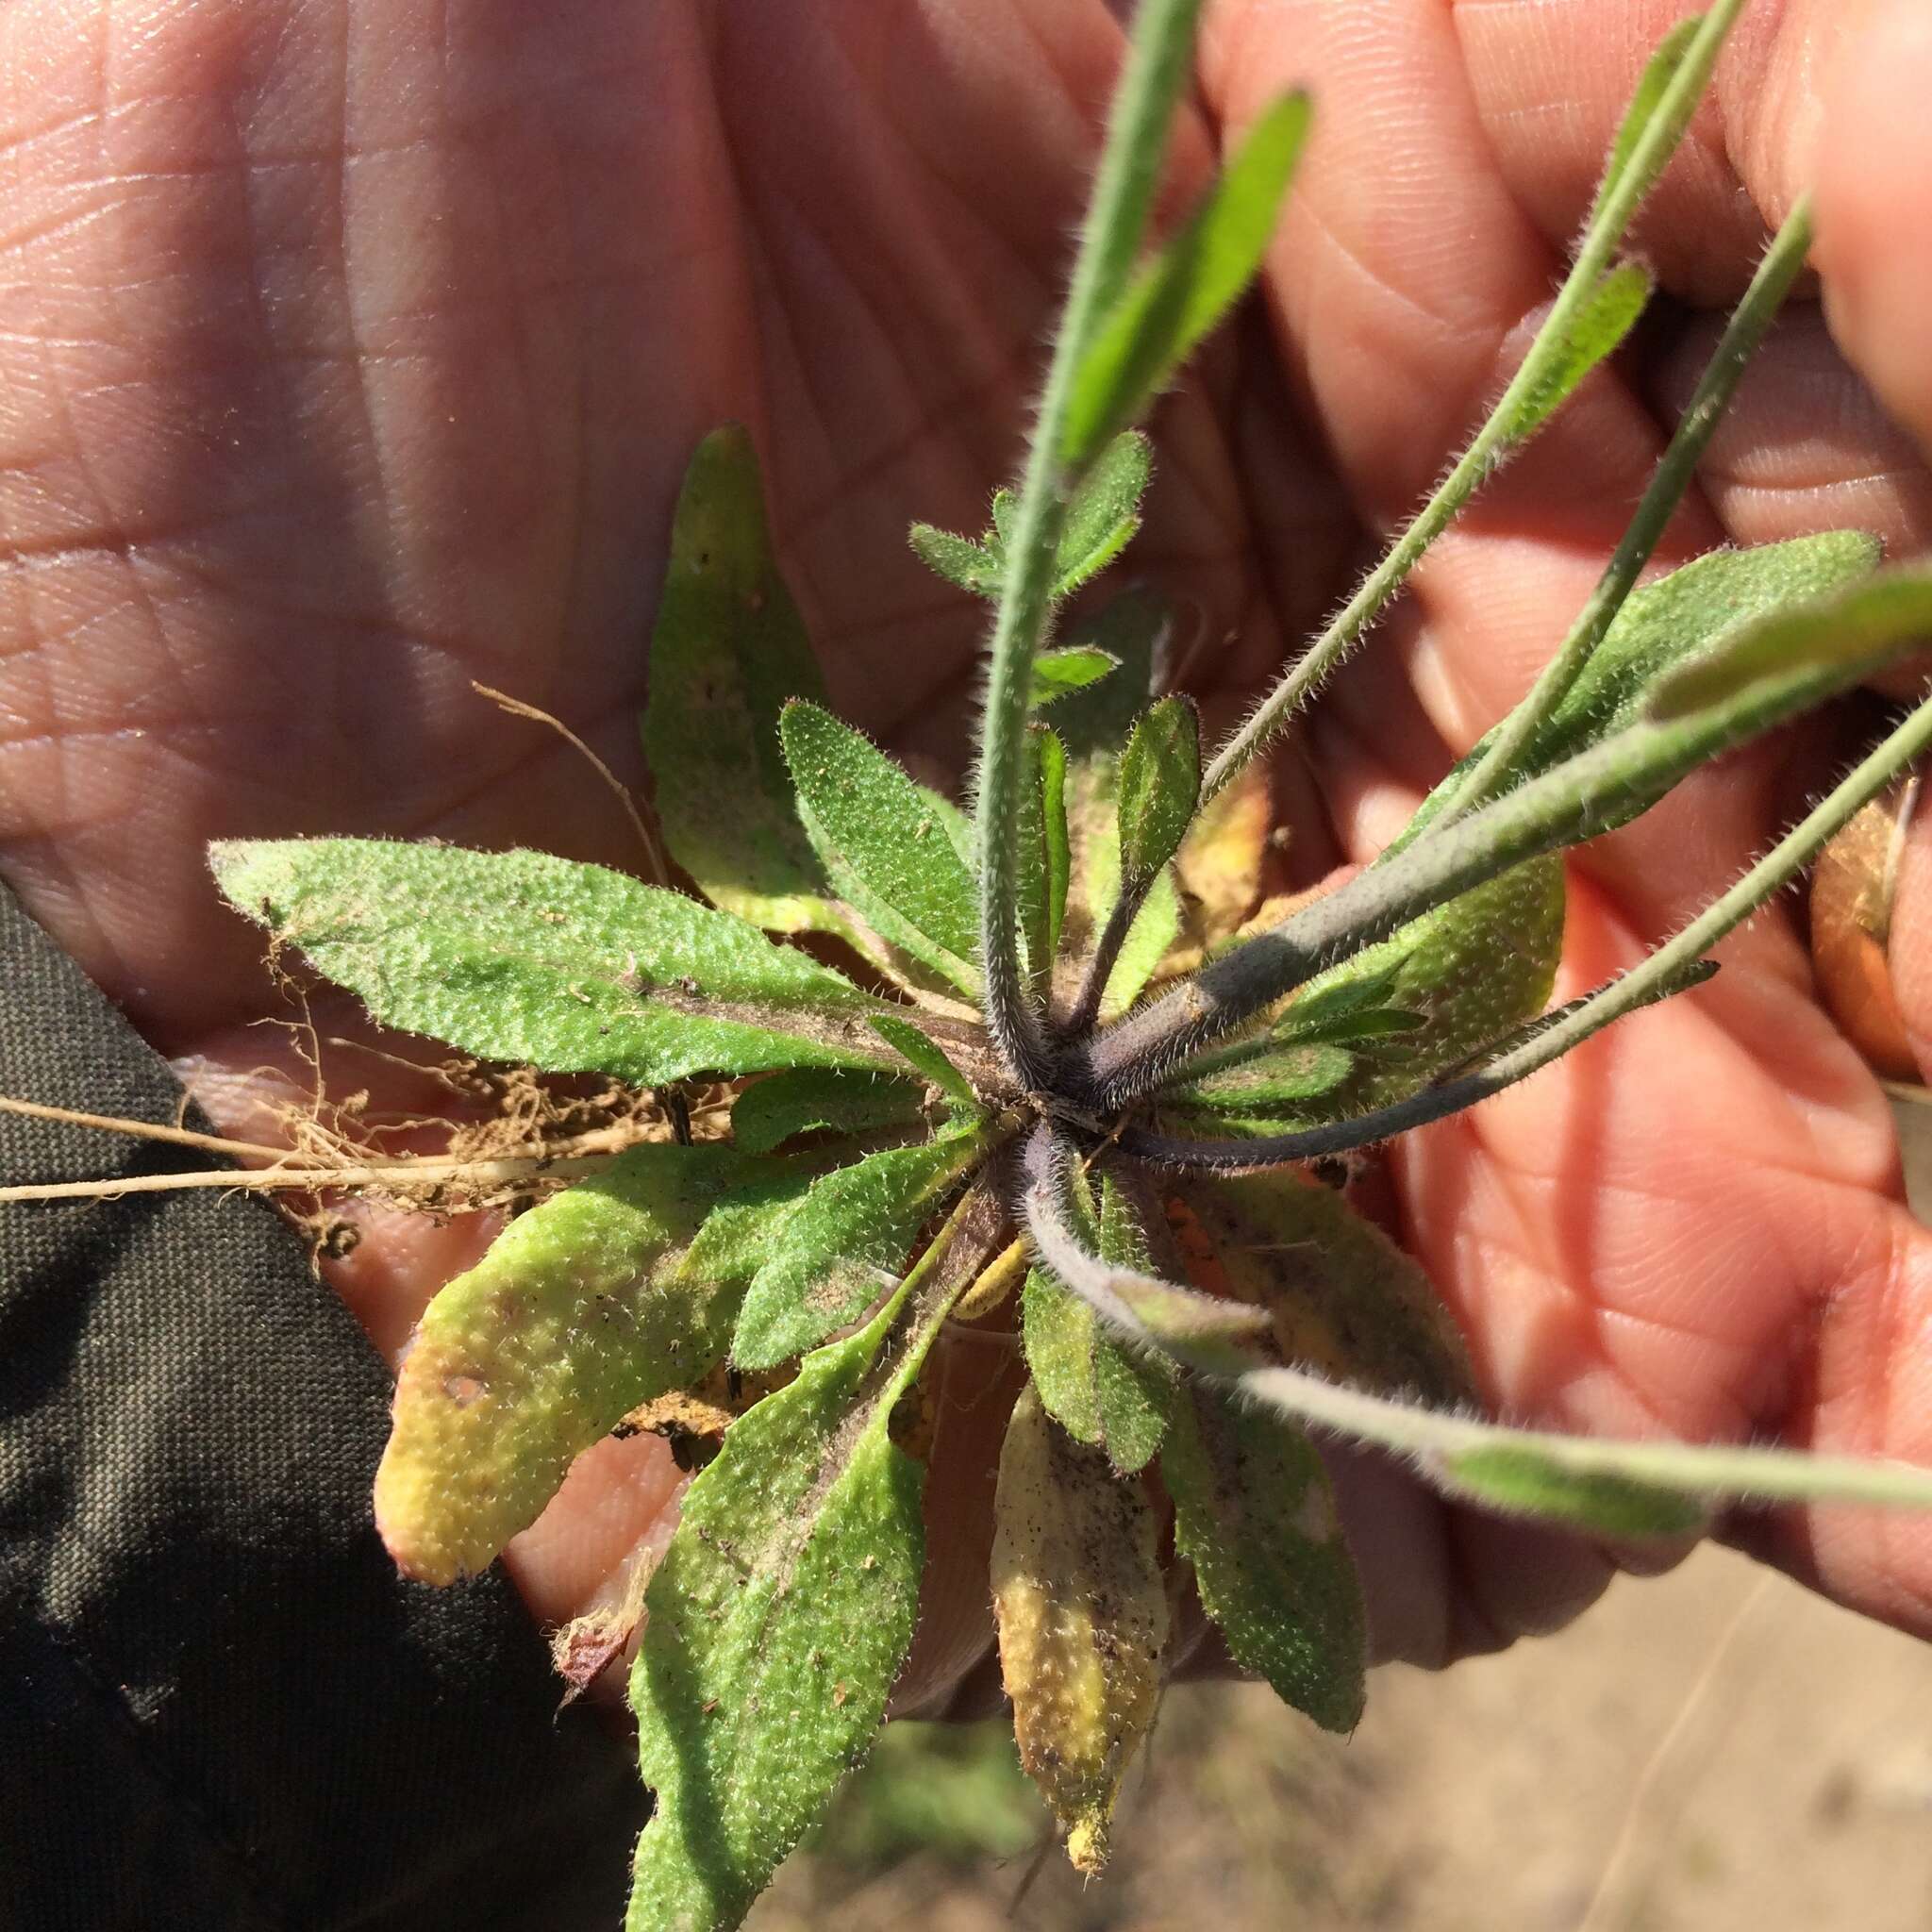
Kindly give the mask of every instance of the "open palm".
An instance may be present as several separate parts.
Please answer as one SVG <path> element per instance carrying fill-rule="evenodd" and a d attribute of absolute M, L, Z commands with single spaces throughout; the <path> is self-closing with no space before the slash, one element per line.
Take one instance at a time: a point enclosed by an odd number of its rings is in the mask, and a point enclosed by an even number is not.
<path fill-rule="evenodd" d="M 677 476 L 702 432 L 729 417 L 755 426 L 783 552 L 841 710 L 905 750 L 957 765 L 966 742 L 979 617 L 906 551 L 908 517 L 974 526 L 987 491 L 1011 470 L 1121 37 L 1105 0 L 844 0 L 813 8 L 598 0 L 562 12 L 500 1 L 19 2 L 0 19 L 0 505 L 8 564 L 0 625 L 0 870 L 158 1045 L 207 1074 L 267 1058 L 247 1024 L 271 1003 L 252 929 L 221 909 L 200 854 L 209 837 L 388 832 L 636 865 L 628 825 L 574 753 L 475 696 L 476 679 L 555 711 L 632 780 L 647 629 Z M 1585 207 L 1621 100 L 1678 1 L 1228 0 L 1209 9 L 1195 118 L 1177 147 L 1176 198 L 1279 87 L 1312 84 L 1319 127 L 1262 293 L 1155 424 L 1161 467 L 1136 567 L 1201 615 L 1200 688 L 1229 704 L 1278 663 L 1447 457 L 1509 365 Z M 1734 940 L 1712 987 L 1636 1021 L 1524 1089 L 1395 1151 L 1393 1210 L 1465 1325 L 1491 1397 L 1514 1415 L 1578 1429 L 1779 1439 L 1928 1462 L 1932 1244 L 1900 1207 L 1897 1155 L 1880 1092 L 1817 1008 L 1796 934 L 1780 911 Z M 1712 332 L 1698 312 L 1739 291 L 1772 220 L 1816 174 L 1832 320 L 1897 411 L 1932 434 L 1932 377 L 1910 358 L 1932 276 L 1932 154 L 1904 103 L 1932 80 L 1932 33 L 1897 6 L 1789 0 L 1747 17 L 1695 137 L 1639 235 L 1677 305 L 1441 543 L 1371 656 L 1345 673 L 1282 785 L 1303 876 L 1375 851 L 1431 781 L 1517 695 L 1589 590 Z M 1672 555 L 1855 523 L 1911 550 L 1932 534 L 1932 480 L 1832 347 L 1817 309 L 1799 307 L 1760 360 L 1668 546 Z M 1367 1464 L 1347 1474 L 1382 1652 L 1435 1660 L 1561 1621 L 1602 1587 L 1610 1554 L 1444 1507 Z M 1839 748 L 1822 724 L 1703 776 L 1574 865 L 1569 975 L 1593 982 L 1675 924 L 1762 843 Z M 675 1476 L 652 1439 L 595 1450 L 514 1562 L 541 1615 L 579 1607 L 668 1504 Z M 1754 1520 L 1739 1533 L 1846 1603 L 1932 1628 L 1932 1527 L 1843 1510 Z M 984 1442 L 945 1478 L 920 1686 L 942 1693 L 984 1645 L 985 1404 L 954 1425 Z M 344 1292 L 390 1349 L 477 1235 L 378 1224 L 343 1275 Z M 1902 954 L 1932 913 L 1932 865 L 1913 856 L 1893 930 Z M 1932 1041 L 1932 973 L 1901 988 Z"/>

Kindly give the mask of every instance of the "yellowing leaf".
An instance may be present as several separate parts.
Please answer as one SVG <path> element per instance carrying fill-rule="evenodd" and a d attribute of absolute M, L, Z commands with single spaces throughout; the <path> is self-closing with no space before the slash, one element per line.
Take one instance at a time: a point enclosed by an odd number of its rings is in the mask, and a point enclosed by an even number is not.
<path fill-rule="evenodd" d="M 1012 1704 L 1022 1764 L 1039 1785 L 1064 1833 L 1071 1863 L 1091 1876 L 1108 1862 L 1109 1822 L 1124 1774 L 1158 1708 L 1169 1618 L 1166 1594 L 1157 1559 L 1158 1523 L 1140 1481 L 1116 1475 L 1102 1454 L 1079 1445 L 1049 1418 L 1030 1387 L 1016 1405 L 1000 1457 L 991 1576 L 1004 1685 Z"/>

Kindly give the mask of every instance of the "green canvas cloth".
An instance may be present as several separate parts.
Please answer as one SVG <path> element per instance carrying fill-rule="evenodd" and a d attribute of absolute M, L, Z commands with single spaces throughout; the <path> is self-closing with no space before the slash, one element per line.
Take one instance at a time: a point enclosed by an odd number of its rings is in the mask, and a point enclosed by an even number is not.
<path fill-rule="evenodd" d="M 373 1533 L 369 1488 L 387 1428 L 389 1373 L 273 1209 L 255 1198 L 206 1191 L 0 1208 L 0 1928 L 612 1928 L 622 1923 L 626 1862 L 643 1810 L 628 1749 L 585 1707 L 561 1711 L 541 1638 L 501 1575 L 438 1591 L 399 1580 Z M 181 1096 L 170 1071 L 38 927 L 0 890 L 0 1092 L 107 1114 L 171 1121 Z M 209 1165 L 202 1153 L 0 1115 L 0 1179 L 46 1181 Z"/>

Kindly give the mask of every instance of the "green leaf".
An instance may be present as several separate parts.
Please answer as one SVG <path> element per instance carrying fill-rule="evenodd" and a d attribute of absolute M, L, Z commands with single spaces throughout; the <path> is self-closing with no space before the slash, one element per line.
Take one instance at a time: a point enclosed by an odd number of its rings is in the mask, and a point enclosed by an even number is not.
<path fill-rule="evenodd" d="M 1429 1278 L 1407 1253 L 1331 1190 L 1289 1174 L 1267 1174 L 1242 1177 L 1177 1176 L 1171 1188 L 1179 1214 L 1176 1229 L 1192 1277 L 1202 1288 L 1268 1309 L 1281 1356 L 1344 1383 L 1446 1407 L 1474 1405 L 1477 1391 L 1460 1336 Z"/>
<path fill-rule="evenodd" d="M 861 1332 L 805 1358 L 795 1381 L 761 1401 L 727 1431 L 721 1452 L 686 1491 L 679 1525 L 648 1589 L 645 1633 L 630 1681 L 641 1771 L 657 1803 L 638 1846 L 627 1924 L 631 1932 L 724 1932 L 738 1925 L 774 1869 L 824 1810 L 841 1777 L 860 1759 L 883 1717 L 887 1695 L 910 1644 L 924 1559 L 922 1466 L 893 1441 L 892 1420 L 959 1288 L 924 1265 Z"/>
<path fill-rule="evenodd" d="M 1110 756 L 1091 755 L 1070 761 L 1066 791 L 1069 841 L 1069 924 L 1076 924 L 1074 951 L 1084 958 L 1103 929 L 1121 889 L 1117 793 L 1118 763 Z M 1182 907 L 1170 871 L 1162 871 L 1149 890 L 1107 982 L 1099 1017 L 1110 1022 L 1137 999 L 1182 933 Z"/>
<path fill-rule="evenodd" d="M 1336 1091 L 1357 1072 L 1357 1056 L 1338 1044 L 1294 1045 L 1247 1060 L 1226 1071 L 1180 1083 L 1162 1091 L 1162 1107 L 1276 1121 L 1304 1118 L 1310 1104 Z"/>
<path fill-rule="evenodd" d="M 1594 227 L 1600 220 L 1605 204 L 1627 172 L 1637 145 L 1657 113 L 1670 84 L 1681 67 L 1703 21 L 1702 14 L 1693 14 L 1677 23 L 1663 38 L 1649 59 L 1619 127 L 1586 227 Z"/>
<path fill-rule="evenodd" d="M 755 1370 L 774 1367 L 819 1342 L 839 1327 L 859 1317 L 892 1282 L 921 1228 L 985 1157 L 990 1141 L 984 1130 L 946 1133 L 928 1142 L 874 1153 L 823 1176 L 774 1231 L 771 1248 L 747 1290 L 731 1347 L 738 1366 Z"/>
<path fill-rule="evenodd" d="M 767 1153 L 796 1135 L 822 1130 L 856 1135 L 883 1127 L 916 1124 L 923 1119 L 924 1095 L 918 1086 L 885 1072 L 814 1068 L 781 1071 L 747 1086 L 732 1105 L 731 1122 L 734 1145 L 744 1154 Z"/>
<path fill-rule="evenodd" d="M 1559 338 L 1537 348 L 1538 359 L 1532 381 L 1499 425 L 1502 439 L 1515 442 L 1528 438 L 1574 393 L 1587 375 L 1620 346 L 1646 306 L 1655 284 L 1647 269 L 1635 262 L 1622 264 L 1607 274 L 1579 308 L 1569 329 Z"/>
<path fill-rule="evenodd" d="M 730 424 L 708 435 L 691 458 L 675 510 L 667 570 L 651 642 L 649 699 L 642 722 L 643 745 L 655 785 L 658 816 L 672 856 L 716 905 L 774 931 L 820 929 L 850 936 L 850 922 L 826 895 L 824 875 L 797 823 L 791 782 L 777 741 L 778 712 L 791 697 L 822 697 L 824 684 L 799 615 L 772 554 L 757 456 L 747 430 Z"/>
<path fill-rule="evenodd" d="M 577 1455 L 601 1439 L 635 1406 L 697 1381 L 723 1356 L 736 1302 L 724 1282 L 676 1272 L 681 1251 L 723 1191 L 763 1173 L 767 1166 L 718 1145 L 634 1147 L 598 1176 L 576 1184 L 511 1221 L 479 1262 L 438 1291 L 423 1317 L 399 1373 L 391 1435 L 375 1479 L 375 1510 L 385 1543 L 406 1575 L 439 1585 L 479 1571 L 541 1511 Z"/>
<path fill-rule="evenodd" d="M 1028 1387 L 1015 1405 L 999 1460 L 991 1575 L 1004 1685 L 1012 1704 L 1021 1761 L 1042 1793 L 1066 1835 L 1070 1861 L 1090 1877 L 1107 1863 L 1108 1827 L 1123 1778 L 1158 1711 L 1169 1621 L 1168 1602 L 1158 1560 L 1159 1524 L 1141 1482 L 1116 1476 L 1103 1454 L 1074 1441 L 1042 1409 L 1036 1391 Z"/>
<path fill-rule="evenodd" d="M 1174 1502 L 1176 1550 L 1193 1563 L 1203 1607 L 1222 1628 L 1236 1664 L 1266 1680 L 1281 1698 L 1331 1731 L 1348 1732 L 1359 1719 L 1365 1699 L 1366 1635 L 1360 1588 L 1321 1459 L 1304 1434 L 1281 1419 L 1239 1408 L 1215 1390 L 1191 1382 L 1182 1390 L 1162 1459 L 1162 1476 Z"/>
<path fill-rule="evenodd" d="M 902 769 L 858 733 L 814 704 L 788 706 L 781 718 L 781 737 L 798 791 L 801 818 L 829 874 L 882 935 L 970 993 L 977 990 L 977 908 L 974 883 L 929 798 Z"/>
<path fill-rule="evenodd" d="M 1568 1470 L 1551 1462 L 1533 1448 L 1497 1445 L 1462 1450 L 1441 1459 L 1436 1472 L 1447 1487 L 1491 1507 L 1616 1537 L 1672 1537 L 1701 1533 L 1709 1521 L 1708 1506 L 1697 1497 L 1605 1472 Z"/>
<path fill-rule="evenodd" d="M 221 841 L 209 849 L 217 883 L 237 908 L 269 925 L 277 943 L 299 948 L 322 974 L 358 993 L 377 1020 L 482 1057 L 557 1072 L 597 1071 L 646 1087 L 699 1073 L 741 1074 L 791 1066 L 878 1066 L 884 1059 L 864 1018 L 880 1004 L 800 951 L 776 945 L 741 920 L 604 868 L 526 852 L 493 853 L 376 841 Z"/>
<path fill-rule="evenodd" d="M 1092 578 L 1120 554 L 1140 527 L 1139 507 L 1151 475 L 1151 448 L 1145 436 L 1130 429 L 1114 438 L 1083 478 L 1070 504 L 1056 554 L 1056 595 L 1065 595 Z"/>
<path fill-rule="evenodd" d="M 909 542 L 918 557 L 941 578 L 962 590 L 991 599 L 999 596 L 1007 564 L 1003 552 L 927 524 L 915 522 L 909 528 Z"/>
<path fill-rule="evenodd" d="M 1020 851 L 1019 890 L 1020 930 L 1025 945 L 1028 973 L 1038 997 L 1043 999 L 1048 991 L 1065 914 L 1070 879 L 1070 853 L 1065 792 L 1068 759 L 1061 740 L 1046 726 L 1030 724 L 1026 743 L 1030 770 L 1023 793 L 1019 827 Z"/>
<path fill-rule="evenodd" d="M 1077 473 L 1095 458 L 1115 434 L 1132 423 L 1239 297 L 1257 269 L 1307 130 L 1310 105 L 1305 94 L 1287 94 L 1264 112 L 1189 224 L 1125 289 L 1100 323 L 1074 375 L 1059 452 L 1063 465 Z"/>
<path fill-rule="evenodd" d="M 1650 715 L 1663 724 L 1681 719 L 1706 708 L 1747 704 L 1790 677 L 1836 677 L 1843 669 L 1883 663 L 1915 642 L 1932 641 L 1932 564 L 1917 561 L 1876 572 L 1856 586 L 1797 608 L 1770 608 L 1755 622 L 1729 633 L 1664 680 L 1651 696 Z"/>
<path fill-rule="evenodd" d="M 1561 701 L 1513 768 L 1514 779 L 1536 775 L 1642 717 L 1650 695 L 1675 669 L 1751 620 L 1766 619 L 1870 577 L 1881 553 L 1875 540 L 1858 531 L 1833 531 L 1744 550 L 1710 552 L 1631 593 Z M 1485 737 L 1434 791 L 1391 850 L 1408 842 L 1431 821 L 1439 805 L 1480 759 L 1493 734 Z M 1822 634 L 1840 636 L 1834 624 Z"/>
<path fill-rule="evenodd" d="M 1200 785 L 1199 715 L 1191 698 L 1176 694 L 1158 700 L 1138 722 L 1122 754 L 1118 784 L 1118 819 L 1122 871 L 1126 879 L 1138 882 L 1166 864 L 1177 850 L 1192 818 Z"/>
<path fill-rule="evenodd" d="M 1030 707 L 1040 708 L 1102 679 L 1117 668 L 1119 661 L 1111 653 L 1093 645 L 1071 645 L 1040 653 L 1033 661 Z"/>
<path fill-rule="evenodd" d="M 784 1226 L 820 1175 L 843 1162 L 836 1154 L 825 1160 L 799 1155 L 785 1161 L 775 1173 L 735 1189 L 722 1198 L 703 1224 L 677 1269 L 682 1276 L 746 1286 L 770 1256 Z"/>
<path fill-rule="evenodd" d="M 960 1108 L 978 1108 L 978 1099 L 971 1084 L 938 1045 L 913 1023 L 895 1014 L 881 1014 L 873 1016 L 873 1028 L 929 1083 Z"/>
<path fill-rule="evenodd" d="M 1022 1297 L 1023 1340 L 1028 1364 L 1047 1411 L 1078 1441 L 1104 1449 L 1114 1467 L 1125 1474 L 1141 1469 L 1158 1450 L 1165 1431 L 1174 1378 L 1167 1362 L 1136 1354 L 1105 1331 L 1091 1307 L 1043 1267 L 1029 1271 Z M 1109 1212 L 1104 1196 L 1101 1220 L 1089 1222 L 1075 1232 L 1104 1259 L 1144 1270 L 1146 1254 L 1119 1203 Z"/>

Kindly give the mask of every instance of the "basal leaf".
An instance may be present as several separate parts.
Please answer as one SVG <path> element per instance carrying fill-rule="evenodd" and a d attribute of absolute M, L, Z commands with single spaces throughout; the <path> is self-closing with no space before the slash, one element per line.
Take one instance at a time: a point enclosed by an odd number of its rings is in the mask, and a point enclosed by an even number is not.
<path fill-rule="evenodd" d="M 1268 1174 L 1241 1178 L 1187 1177 L 1172 1184 L 1170 1213 L 1191 1278 L 1202 1287 L 1269 1309 L 1283 1359 L 1313 1368 L 1332 1379 L 1447 1408 L 1475 1401 L 1474 1379 L 1460 1336 L 1432 1284 L 1414 1260 L 1335 1191 L 1294 1176 Z"/>
<path fill-rule="evenodd" d="M 1141 1469 L 1160 1446 L 1174 1377 L 1166 1362 L 1135 1354 L 1102 1329 L 1091 1307 L 1043 1267 L 1036 1267 L 1029 1272 L 1021 1299 L 1023 1337 L 1027 1361 L 1046 1409 L 1076 1441 L 1104 1449 L 1113 1466 L 1125 1474 Z M 1144 1250 L 1128 1251 L 1121 1209 L 1108 1216 L 1104 1211 L 1079 1231 L 1090 1246 L 1108 1260 L 1144 1269 Z"/>
<path fill-rule="evenodd" d="M 775 1230 L 768 1255 L 748 1288 L 732 1342 L 733 1359 L 742 1368 L 762 1370 L 788 1359 L 864 1313 L 897 1275 L 920 1229 L 986 1155 L 989 1140 L 984 1130 L 949 1133 L 924 1143 L 874 1153 L 823 1176 Z"/>
<path fill-rule="evenodd" d="M 957 1106 L 975 1109 L 979 1103 L 971 1084 L 943 1051 L 928 1035 L 908 1019 L 891 1013 L 873 1016 L 873 1028 L 932 1086 Z"/>
<path fill-rule="evenodd" d="M 890 1126 L 917 1124 L 923 1118 L 924 1096 L 918 1085 L 882 1071 L 811 1068 L 783 1071 L 755 1082 L 737 1096 L 731 1114 L 733 1142 L 741 1153 L 767 1153 L 796 1135 L 819 1130 L 857 1134 Z"/>
<path fill-rule="evenodd" d="M 887 1060 L 864 1018 L 880 1004 L 800 951 L 774 944 L 744 921 L 606 869 L 528 852 L 481 853 L 449 847 L 345 839 L 220 842 L 209 849 L 216 879 L 236 907 L 270 926 L 276 942 L 297 948 L 325 975 L 355 991 L 383 1024 L 433 1037 L 469 1054 L 558 1072 L 598 1071 L 646 1087 L 702 1072 L 741 1074 L 791 1066 L 878 1066 Z"/>
<path fill-rule="evenodd" d="M 1322 1461 L 1305 1435 L 1282 1419 L 1236 1407 L 1218 1390 L 1191 1382 L 1179 1392 L 1161 1472 L 1174 1504 L 1176 1549 L 1193 1564 L 1203 1606 L 1223 1630 L 1236 1663 L 1266 1680 L 1284 1700 L 1331 1731 L 1347 1732 L 1359 1720 L 1365 1697 L 1365 1620 L 1360 1590 Z"/>
<path fill-rule="evenodd" d="M 678 1255 L 724 1191 L 742 1185 L 770 1167 L 720 1146 L 632 1148 L 598 1176 L 578 1183 L 510 1222 L 479 1263 L 437 1292 L 416 1330 L 399 1374 L 391 1432 L 375 1484 L 376 1522 L 391 1553 L 407 1575 L 441 1585 L 481 1570 L 549 1501 L 576 1456 L 607 1434 L 635 1406 L 698 1380 L 724 1351 L 737 1298 L 717 1279 L 677 1274 Z"/>
<path fill-rule="evenodd" d="M 1267 770 L 1259 763 L 1247 766 L 1230 784 L 1201 807 L 1175 856 L 1175 873 L 1182 891 L 1189 935 L 1204 952 L 1236 932 L 1261 900 L 1263 869 L 1273 829 L 1273 802 Z"/>
<path fill-rule="evenodd" d="M 1491 1507 L 1615 1537 L 1672 1537 L 1701 1533 L 1708 1522 L 1709 1507 L 1696 1496 L 1601 1471 L 1574 1471 L 1554 1464 L 1532 1448 L 1497 1445 L 1463 1450 L 1439 1460 L 1438 1474 L 1447 1487 Z"/>
<path fill-rule="evenodd" d="M 1069 922 L 1074 957 L 1084 963 L 1105 925 L 1121 889 L 1116 760 L 1102 755 L 1070 761 L 1066 784 L 1069 844 Z M 1149 890 L 1108 980 L 1100 1010 L 1102 1020 L 1113 1020 L 1138 998 L 1178 940 L 1183 926 L 1180 901 L 1170 874 L 1162 872 Z"/>
<path fill-rule="evenodd" d="M 1071 645 L 1042 652 L 1033 659 L 1030 705 L 1036 708 L 1043 708 L 1110 675 L 1120 661 L 1108 652 L 1094 645 Z"/>
<path fill-rule="evenodd" d="M 913 523 L 908 536 L 912 549 L 934 573 L 956 587 L 983 597 L 997 598 L 1005 574 L 1005 558 L 974 541 L 924 523 Z"/>
<path fill-rule="evenodd" d="M 1118 782 L 1118 816 L 1122 871 L 1125 878 L 1138 882 L 1167 863 L 1178 849 L 1192 818 L 1200 783 L 1199 716 L 1192 700 L 1181 694 L 1159 699 L 1138 722 L 1122 753 Z"/>
<path fill-rule="evenodd" d="M 1518 779 L 1539 774 L 1639 719 L 1650 695 L 1676 669 L 1744 623 L 1770 617 L 1868 578 L 1879 558 L 1879 545 L 1861 531 L 1833 531 L 1744 550 L 1711 552 L 1631 593 L 1547 723 L 1531 741 L 1512 774 Z M 1491 740 L 1486 736 L 1432 792 L 1396 845 L 1407 844 L 1433 817 L 1438 804 L 1480 759 Z M 1834 638 L 1844 634 L 1828 625 L 1823 634 Z"/>
<path fill-rule="evenodd" d="M 649 698 L 641 725 L 660 824 L 673 857 L 715 904 L 769 929 L 849 931 L 849 922 L 830 898 L 823 872 L 801 830 L 777 735 L 778 714 L 787 700 L 823 696 L 823 681 L 799 615 L 773 556 L 756 452 L 746 429 L 732 424 L 710 433 L 694 453 L 679 497 L 651 647 Z"/>
<path fill-rule="evenodd" d="M 1224 1071 L 1165 1089 L 1161 1096 L 1163 1108 L 1274 1121 L 1278 1131 L 1280 1120 L 1304 1118 L 1311 1105 L 1341 1089 L 1357 1070 L 1357 1056 L 1339 1044 L 1291 1044 Z"/>
<path fill-rule="evenodd" d="M 977 990 L 977 906 L 974 880 L 927 794 L 897 765 L 859 734 L 814 704 L 789 706 L 781 719 L 781 737 L 798 791 L 802 819 L 828 874 L 856 903 L 881 935 L 971 993 Z"/>
<path fill-rule="evenodd" d="M 1650 698 L 1650 715 L 1663 724 L 1682 719 L 1703 708 L 1751 703 L 1757 693 L 1792 677 L 1836 676 L 1845 668 L 1885 661 L 1914 641 L 1932 641 L 1932 564 L 1915 560 L 1877 572 L 1857 584 L 1797 608 L 1769 607 L 1751 623 L 1735 629 L 1663 680 Z"/>
<path fill-rule="evenodd" d="M 1578 311 L 1567 333 L 1541 350 L 1533 381 L 1503 421 L 1501 433 L 1507 441 L 1521 441 L 1530 436 L 1570 397 L 1593 369 L 1616 351 L 1638 320 L 1653 290 L 1652 276 L 1642 265 L 1630 261 L 1608 272 Z"/>
<path fill-rule="evenodd" d="M 1005 1439 L 998 1474 L 991 1576 L 1004 1684 L 1011 1702 L 1022 1764 L 1039 1785 L 1066 1838 L 1069 1859 L 1083 1874 L 1095 1875 L 1107 1863 L 1108 1825 L 1124 1776 L 1157 1711 L 1170 1615 L 1158 1557 L 1158 1524 L 1140 1480 L 1117 1476 L 1103 1454 L 1075 1442 L 1046 1413 L 1030 1387 L 1019 1397 Z"/>
<path fill-rule="evenodd" d="M 1257 268 L 1307 130 L 1310 104 L 1304 94 L 1289 94 L 1265 110 L 1189 224 L 1126 288 L 1098 327 L 1075 372 L 1060 445 L 1061 461 L 1075 473 L 1094 459 L 1113 436 L 1132 423 L 1243 291 Z"/>
<path fill-rule="evenodd" d="M 1139 504 L 1151 475 L 1151 448 L 1144 435 L 1130 429 L 1114 438 L 1083 478 L 1069 506 L 1057 553 L 1056 594 L 1064 595 L 1090 580 L 1119 555 L 1139 528 Z"/>
<path fill-rule="evenodd" d="M 958 1290 L 933 1287 L 933 1268 L 914 1275 L 861 1332 L 807 1357 L 794 1382 L 766 1398 L 729 1429 L 720 1453 L 686 1491 L 680 1523 L 650 1584 L 644 1639 L 630 1678 L 641 1771 L 657 1807 L 639 1842 L 627 1924 L 631 1932 L 728 1932 L 869 1746 L 911 1640 L 924 1557 L 921 1464 L 894 1443 L 892 1421 Z"/>

